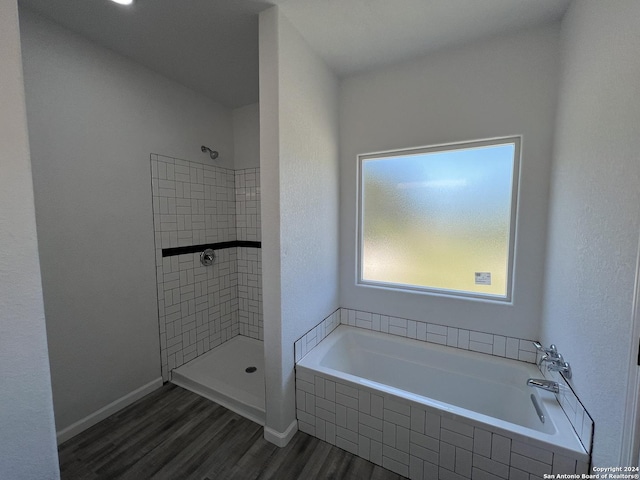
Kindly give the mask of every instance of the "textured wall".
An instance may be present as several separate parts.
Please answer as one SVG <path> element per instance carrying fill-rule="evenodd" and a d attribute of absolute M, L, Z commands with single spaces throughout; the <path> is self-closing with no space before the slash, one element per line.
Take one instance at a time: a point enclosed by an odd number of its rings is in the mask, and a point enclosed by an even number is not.
<path fill-rule="evenodd" d="M 538 338 L 542 297 L 543 267 L 548 189 L 558 73 L 558 26 L 555 25 L 451 49 L 343 80 L 340 90 L 340 197 L 341 201 L 340 242 L 340 306 L 521 338 Z M 432 295 L 398 292 L 356 285 L 356 246 L 357 154 L 509 135 L 523 134 L 513 306 Z"/>
<path fill-rule="evenodd" d="M 2 167 L 0 178 L 0 376 L 2 383 L 0 390 L 0 477 L 10 479 L 59 478 L 50 376 L 35 219 L 35 215 L 29 151 L 16 0 L 1 0 L 0 5 L 0 99 L 0 163 Z"/>
<path fill-rule="evenodd" d="M 160 376 L 159 350 L 149 158 L 151 152 L 211 162 L 199 149 L 203 143 L 221 152 L 217 164 L 233 168 L 233 137 L 230 111 L 195 93 L 27 11 L 20 10 L 27 108 L 32 156 L 37 223 L 56 421 L 59 431 Z"/>
<path fill-rule="evenodd" d="M 263 240 L 265 245 L 263 256 L 263 273 L 271 285 L 264 284 L 265 342 L 267 393 L 267 428 L 282 433 L 295 418 L 293 342 L 312 326 L 335 310 L 338 305 L 338 152 L 337 79 L 284 16 L 275 8 L 262 13 L 260 18 L 261 94 L 261 167 Z M 280 261 L 273 260 L 267 255 L 278 255 Z M 268 122 L 276 122 L 278 127 L 268 126 Z"/>
<path fill-rule="evenodd" d="M 637 21 L 640 16 L 640 3 L 636 1 L 599 2 L 586 0 L 572 3 L 562 23 L 562 72 L 558 108 L 552 183 L 542 338 L 547 343 L 555 342 L 573 368 L 573 385 L 595 422 L 594 464 L 598 466 L 619 465 L 629 354 L 640 207 L 640 165 L 638 161 L 640 113 L 640 37 Z"/>
<path fill-rule="evenodd" d="M 282 281 L 283 365 L 288 393 L 293 394 L 293 366 L 294 360 L 293 343 L 312 326 L 338 308 L 338 236 L 339 207 L 337 79 L 285 17 L 281 17 L 279 35 L 280 57 L 280 176 Z"/>
<path fill-rule="evenodd" d="M 285 415 L 286 410 L 280 407 L 284 394 L 282 388 L 282 338 L 281 276 L 280 225 L 280 161 L 279 88 L 278 13 L 277 8 L 272 8 L 260 14 L 259 20 L 260 126 L 261 209 L 262 227 L 262 266 L 263 278 L 269 278 L 268 282 L 263 282 L 263 306 L 265 330 L 264 329 L 266 409 L 265 435 L 267 435 L 266 427 L 282 433 L 288 426 L 286 422 L 291 422 L 291 414 Z M 293 405 L 289 405 L 289 410 L 293 410 Z"/>

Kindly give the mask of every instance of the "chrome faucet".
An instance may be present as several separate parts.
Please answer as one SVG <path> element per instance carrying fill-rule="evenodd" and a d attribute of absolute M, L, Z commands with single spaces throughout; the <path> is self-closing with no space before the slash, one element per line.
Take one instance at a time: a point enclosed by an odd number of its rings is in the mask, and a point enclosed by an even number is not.
<path fill-rule="evenodd" d="M 539 379 L 529 378 L 527 381 L 527 386 L 534 387 L 557 394 L 560 392 L 559 383 L 554 381 L 543 379 Z"/>
<path fill-rule="evenodd" d="M 547 369 L 549 371 L 561 372 L 567 379 L 571 379 L 572 373 L 570 364 L 564 360 L 563 356 L 557 351 L 557 347 L 552 343 L 548 349 L 544 347 L 538 342 L 533 342 L 534 346 L 538 351 L 543 353 L 538 363 L 538 367 L 541 367 L 543 363 L 548 362 Z"/>
<path fill-rule="evenodd" d="M 559 356 L 556 345 L 552 344 L 547 348 L 543 347 L 539 342 L 533 342 L 534 347 L 540 352 L 544 353 L 538 363 L 539 368 L 543 362 L 552 362 L 556 360 Z"/>

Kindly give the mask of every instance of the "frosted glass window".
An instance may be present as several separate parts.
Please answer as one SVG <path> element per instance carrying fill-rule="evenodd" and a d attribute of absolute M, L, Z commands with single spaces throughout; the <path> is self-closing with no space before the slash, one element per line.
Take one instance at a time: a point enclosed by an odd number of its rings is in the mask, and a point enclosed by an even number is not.
<path fill-rule="evenodd" d="M 359 227 L 359 283 L 385 287 L 428 291 L 509 301 L 511 296 L 511 275 L 514 244 L 518 170 L 520 151 L 520 137 L 500 139 L 365 155 L 359 155 L 360 182 Z"/>

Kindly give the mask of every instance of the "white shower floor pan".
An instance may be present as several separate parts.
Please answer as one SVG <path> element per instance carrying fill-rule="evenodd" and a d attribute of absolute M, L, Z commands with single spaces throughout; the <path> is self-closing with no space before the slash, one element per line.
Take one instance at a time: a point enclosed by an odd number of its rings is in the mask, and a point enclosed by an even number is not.
<path fill-rule="evenodd" d="M 264 351 L 262 341 L 243 336 L 236 336 L 230 340 L 172 371 L 171 382 L 211 400 L 259 424 L 264 426 L 265 414 Z M 255 371 L 251 374 L 244 371 L 249 367 L 256 367 Z"/>

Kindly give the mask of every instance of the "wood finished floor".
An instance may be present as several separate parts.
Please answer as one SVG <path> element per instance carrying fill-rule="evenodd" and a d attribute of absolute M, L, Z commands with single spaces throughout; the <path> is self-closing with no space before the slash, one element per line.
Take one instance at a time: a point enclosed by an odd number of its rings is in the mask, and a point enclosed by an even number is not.
<path fill-rule="evenodd" d="M 59 446 L 61 476 L 63 480 L 127 479 L 196 480 L 257 479 L 342 479 L 385 480 L 404 478 L 336 447 L 298 431 L 287 447 L 279 448 L 263 439 L 262 427 L 217 404 L 172 384 L 166 385 Z"/>

